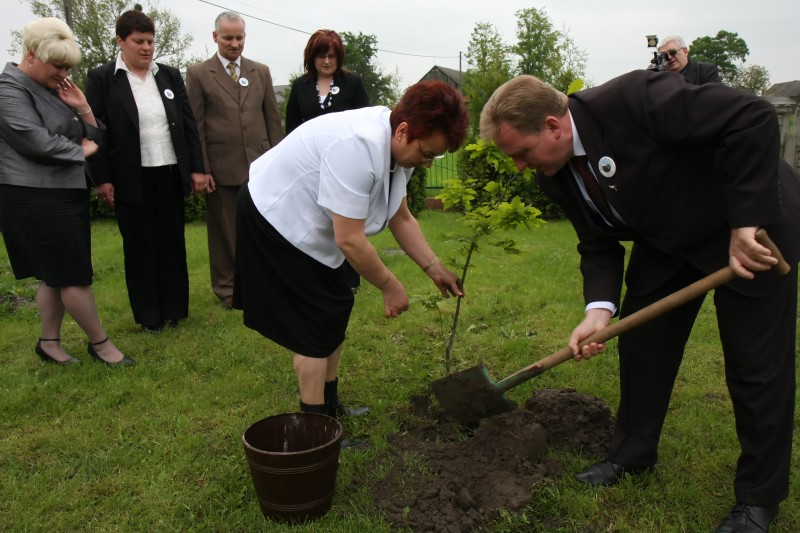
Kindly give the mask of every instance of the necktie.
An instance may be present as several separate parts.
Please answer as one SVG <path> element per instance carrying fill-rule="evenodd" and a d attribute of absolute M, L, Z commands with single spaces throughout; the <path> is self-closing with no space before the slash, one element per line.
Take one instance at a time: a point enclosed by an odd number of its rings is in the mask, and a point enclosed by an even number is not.
<path fill-rule="evenodd" d="M 617 222 L 617 218 L 614 216 L 597 180 L 591 172 L 588 166 L 588 160 L 587 156 L 574 156 L 572 161 L 582 180 L 588 194 L 594 205 L 606 220 L 613 225 Z"/>
<path fill-rule="evenodd" d="M 236 63 L 234 62 L 229 62 L 227 66 L 230 73 L 231 78 L 236 82 L 239 80 L 239 76 L 237 73 L 236 67 Z"/>

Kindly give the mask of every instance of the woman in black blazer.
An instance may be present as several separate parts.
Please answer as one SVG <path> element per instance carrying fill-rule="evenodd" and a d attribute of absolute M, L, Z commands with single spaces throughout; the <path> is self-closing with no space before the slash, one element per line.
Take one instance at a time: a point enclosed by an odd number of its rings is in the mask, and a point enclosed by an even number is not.
<path fill-rule="evenodd" d="M 361 108 L 369 105 L 368 96 L 362 81 L 358 75 L 342 68 L 344 61 L 344 46 L 339 35 L 334 30 L 317 30 L 310 38 L 304 51 L 304 65 L 307 72 L 293 82 L 286 108 L 286 135 L 304 122 L 327 113 Z"/>
<path fill-rule="evenodd" d="M 184 195 L 203 191 L 207 183 L 197 127 L 190 108 L 184 84 L 178 69 L 153 62 L 154 23 L 145 14 L 134 10 L 123 13 L 117 21 L 117 42 L 121 50 L 118 60 L 88 71 L 86 96 L 95 114 L 107 127 L 106 141 L 89 165 L 99 199 L 114 208 L 123 243 L 126 283 L 134 320 L 148 333 L 159 332 L 165 326 L 173 326 L 188 315 L 189 283 L 184 236 Z"/>
<path fill-rule="evenodd" d="M 361 79 L 358 75 L 343 68 L 344 58 L 344 45 L 339 35 L 334 30 L 317 30 L 310 38 L 304 52 L 304 65 L 307 72 L 293 82 L 286 108 L 286 136 L 304 122 L 328 113 L 363 108 L 369 105 L 368 95 Z M 354 294 L 360 285 L 360 277 L 346 260 L 344 266 Z"/>

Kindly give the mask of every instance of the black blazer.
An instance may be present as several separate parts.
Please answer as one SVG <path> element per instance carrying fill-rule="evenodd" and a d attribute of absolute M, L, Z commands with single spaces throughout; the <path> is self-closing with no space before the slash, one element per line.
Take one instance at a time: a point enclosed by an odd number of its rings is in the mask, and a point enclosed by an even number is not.
<path fill-rule="evenodd" d="M 286 108 L 286 135 L 304 122 L 328 113 L 356 109 L 369 106 L 368 95 L 361 79 L 358 75 L 352 72 L 345 74 L 341 70 L 334 75 L 334 86 L 339 87 L 339 92 L 332 96 L 331 106 L 325 109 L 320 108 L 316 86 L 316 80 L 306 75 L 301 76 L 293 82 Z"/>
<path fill-rule="evenodd" d="M 138 110 L 124 69 L 114 73 L 116 61 L 88 71 L 86 97 L 97 119 L 102 121 L 107 127 L 106 138 L 98 153 L 87 161 L 95 185 L 109 182 L 114 184 L 116 201 L 138 204 L 142 202 L 141 157 Z M 158 69 L 155 78 L 166 113 L 173 145 L 186 196 L 191 193 L 191 172 L 204 173 L 203 157 L 196 124 L 190 108 L 183 80 L 178 69 L 157 63 Z"/>
<path fill-rule="evenodd" d="M 700 62 L 695 62 L 689 61 L 684 70 L 683 74 L 687 82 L 696 85 L 702 85 L 706 83 L 721 83 L 718 67 L 712 63 Z"/>
<path fill-rule="evenodd" d="M 731 227 L 764 226 L 791 265 L 800 257 L 800 178 L 779 156 L 779 130 L 773 106 L 759 97 L 720 84 L 690 85 L 678 76 L 666 76 L 659 72 L 635 71 L 596 87 L 569 95 L 569 109 L 592 168 L 608 200 L 626 222 L 625 229 L 612 229 L 598 221 L 580 194 L 568 165 L 551 177 L 536 175 L 541 188 L 563 206 L 578 235 L 586 302 L 609 301 L 619 305 L 625 255 L 620 240 L 634 240 L 634 248 L 626 277 L 628 291 L 640 295 L 658 287 L 686 261 L 708 273 L 728 265 L 728 249 Z M 735 280 L 729 287 L 753 296 L 769 293 L 771 276 L 761 276 L 753 280 Z M 608 159 L 615 163 L 611 173 Z M 599 167 L 605 161 L 604 175 Z"/>

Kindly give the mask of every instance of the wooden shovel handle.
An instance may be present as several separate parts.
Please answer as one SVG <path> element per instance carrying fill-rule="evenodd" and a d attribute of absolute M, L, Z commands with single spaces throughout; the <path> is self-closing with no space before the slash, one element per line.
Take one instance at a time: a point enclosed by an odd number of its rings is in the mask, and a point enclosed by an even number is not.
<path fill-rule="evenodd" d="M 585 345 L 593 342 L 602 343 L 623 334 L 700 296 L 737 278 L 732 269 L 728 266 L 717 271 L 615 322 L 583 339 L 580 344 Z M 567 347 L 559 351 L 545 357 L 496 383 L 495 388 L 504 392 L 536 376 L 549 369 L 573 358 L 572 350 Z M 756 238 L 760 244 L 770 249 L 772 256 L 778 258 L 778 264 L 774 267 L 779 274 L 786 275 L 791 269 L 778 249 L 768 236 L 765 230 L 759 229 L 756 234 Z"/>

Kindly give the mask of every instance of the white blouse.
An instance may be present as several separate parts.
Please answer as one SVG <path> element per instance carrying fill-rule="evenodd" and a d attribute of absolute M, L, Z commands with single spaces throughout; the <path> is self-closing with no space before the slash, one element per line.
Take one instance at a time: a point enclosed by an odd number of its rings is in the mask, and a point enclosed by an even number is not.
<path fill-rule="evenodd" d="M 126 71 L 127 76 L 138 111 L 142 167 L 156 167 L 177 164 L 177 159 L 172 142 L 165 109 L 155 79 L 159 67 L 152 61 L 144 81 L 129 70 L 119 55 L 115 71 L 121 69 Z"/>
<path fill-rule="evenodd" d="M 360 109 L 322 115 L 301 125 L 282 141 L 251 164 L 248 187 L 256 208 L 280 234 L 300 250 L 322 263 L 333 268 L 340 266 L 346 257 L 336 245 L 333 229 L 333 214 L 365 221 L 365 235 L 373 235 L 383 230 L 399 208 L 406 193 L 407 182 L 413 170 L 400 167 L 390 173 L 390 150 L 391 130 L 389 122 L 390 110 L 385 107 L 368 107 Z"/>

